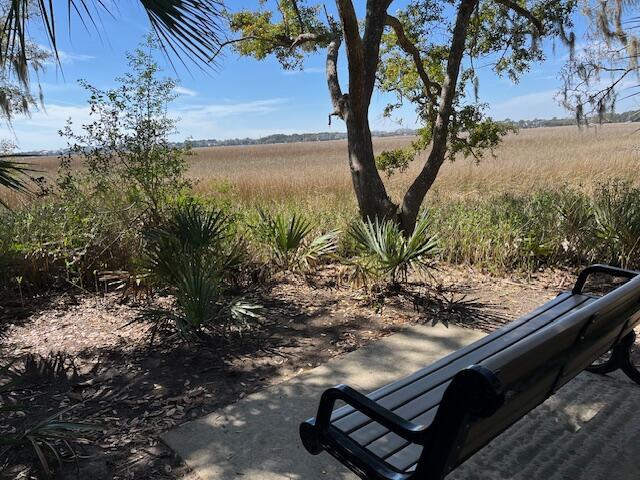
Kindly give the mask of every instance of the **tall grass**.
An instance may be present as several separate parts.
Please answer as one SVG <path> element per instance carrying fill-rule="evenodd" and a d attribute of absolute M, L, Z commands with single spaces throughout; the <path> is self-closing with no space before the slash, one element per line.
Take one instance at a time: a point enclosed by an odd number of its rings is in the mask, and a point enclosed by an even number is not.
<path fill-rule="evenodd" d="M 489 195 L 482 199 L 461 199 L 438 203 L 432 210 L 435 230 L 441 238 L 442 258 L 448 262 L 472 264 L 498 272 L 517 270 L 532 270 L 547 266 L 565 266 L 599 262 L 614 264 L 629 268 L 640 268 L 640 189 L 627 180 L 611 180 L 594 186 L 591 193 L 569 186 L 536 190 L 530 193 Z"/>

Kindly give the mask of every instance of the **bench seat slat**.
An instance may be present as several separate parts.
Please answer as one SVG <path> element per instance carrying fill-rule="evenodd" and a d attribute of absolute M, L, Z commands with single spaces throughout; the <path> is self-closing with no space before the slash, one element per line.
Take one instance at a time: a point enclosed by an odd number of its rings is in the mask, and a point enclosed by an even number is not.
<path fill-rule="evenodd" d="M 406 419 L 413 419 L 428 410 L 438 405 L 439 401 L 451 378 L 461 369 L 473 363 L 479 363 L 486 358 L 510 346 L 542 328 L 562 316 L 588 303 L 591 297 L 580 295 L 564 295 L 548 309 L 542 309 L 538 315 L 530 317 L 528 321 L 519 323 L 519 328 L 510 328 L 507 332 L 499 331 L 487 337 L 494 337 L 487 341 L 483 339 L 470 346 L 466 353 L 456 354 L 446 357 L 438 369 L 428 368 L 427 376 L 422 375 L 412 382 L 400 381 L 401 386 L 395 390 L 389 389 L 389 394 L 376 398 L 370 394 L 379 404 Z M 386 429 L 359 412 L 355 412 L 332 422 L 333 425 L 349 435 L 360 444 L 367 445 L 385 433 Z"/>
<path fill-rule="evenodd" d="M 351 437 L 363 445 L 373 453 L 385 461 L 390 452 L 395 452 L 410 444 L 406 440 L 393 433 L 389 433 L 387 429 L 381 425 L 373 422 L 367 428 L 363 428 L 351 434 Z M 435 416 L 438 404 L 431 404 L 425 406 L 424 400 L 420 397 L 415 401 L 400 408 L 395 413 L 408 420 L 420 425 L 429 425 Z M 441 397 L 449 382 L 440 386 L 431 392 L 439 391 Z M 584 307 L 597 299 L 589 298 L 582 303 L 580 307 Z M 369 437 L 363 435 L 363 432 L 379 435 L 373 440 Z M 415 408 L 419 409 L 422 404 L 422 411 L 416 415 Z M 412 411 L 406 408 L 411 405 L 415 407 Z"/>
<path fill-rule="evenodd" d="M 404 378 L 383 387 L 370 393 L 368 397 L 376 401 L 401 387 L 428 375 L 432 372 L 441 368 L 449 363 L 449 357 L 462 356 L 471 351 L 483 345 L 492 341 L 492 338 L 499 334 L 505 334 L 516 328 L 574 296 L 569 292 L 563 292 L 553 299 L 524 316 L 508 324 L 495 333 L 477 341 L 430 365 Z M 355 412 L 351 406 L 345 406 L 335 410 L 332 415 L 331 419 L 334 424 L 339 420 Z"/>

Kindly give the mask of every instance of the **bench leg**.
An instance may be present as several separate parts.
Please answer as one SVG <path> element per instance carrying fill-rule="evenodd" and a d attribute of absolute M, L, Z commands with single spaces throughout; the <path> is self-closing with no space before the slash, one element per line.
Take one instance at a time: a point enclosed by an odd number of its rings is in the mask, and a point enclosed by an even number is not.
<path fill-rule="evenodd" d="M 604 364 L 591 366 L 587 370 L 593 373 L 602 374 L 607 374 L 619 369 L 635 382 L 640 385 L 640 371 L 633 364 L 631 357 L 631 351 L 636 339 L 634 332 L 631 332 L 620 341 L 614 348 L 611 353 L 611 357 Z"/>

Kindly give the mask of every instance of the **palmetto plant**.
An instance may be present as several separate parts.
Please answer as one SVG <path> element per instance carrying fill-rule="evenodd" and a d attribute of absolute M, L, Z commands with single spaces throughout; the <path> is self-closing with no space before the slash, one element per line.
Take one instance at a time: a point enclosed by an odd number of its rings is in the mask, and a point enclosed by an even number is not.
<path fill-rule="evenodd" d="M 62 417 L 75 407 L 71 406 L 44 419 L 23 430 L 13 433 L 0 433 L 0 458 L 5 458 L 11 450 L 31 447 L 47 477 L 52 478 L 54 472 L 51 465 L 51 460 L 55 460 L 59 467 L 62 462 L 62 455 L 73 458 L 77 457 L 73 444 L 83 433 L 88 433 L 96 430 L 96 425 L 75 422 L 63 421 Z M 19 388 L 19 377 L 14 376 L 0 385 L 0 413 L 21 412 L 29 416 L 29 411 L 23 407 L 9 404 L 6 397 Z M 6 378 L 11 376 L 11 363 L 0 367 L 0 377 Z"/>
<path fill-rule="evenodd" d="M 258 318 L 258 307 L 242 301 L 231 301 L 225 297 L 225 279 L 243 260 L 244 245 L 235 239 L 232 230 L 232 219 L 220 210 L 206 207 L 193 201 L 189 201 L 176 207 L 165 224 L 150 230 L 145 234 L 147 242 L 146 254 L 149 270 L 158 283 L 170 289 L 175 294 L 178 310 L 173 313 L 150 311 L 148 317 L 156 319 L 154 335 L 157 328 L 171 322 L 181 336 L 188 339 L 196 338 L 206 329 L 216 329 L 241 326 L 251 319 Z"/>
<path fill-rule="evenodd" d="M 426 271 L 431 265 L 431 261 L 438 248 L 436 237 L 429 233 L 430 219 L 426 214 L 419 218 L 413 233 L 407 239 L 396 222 L 389 220 L 385 221 L 373 220 L 359 220 L 350 227 L 349 234 L 355 245 L 358 257 L 355 263 L 356 267 L 356 279 L 366 283 L 371 279 L 387 278 L 391 283 L 406 281 L 409 271 Z"/>
<path fill-rule="evenodd" d="M 312 238 L 313 228 L 312 222 L 298 214 L 294 213 L 289 216 L 280 213 L 273 215 L 263 210 L 258 210 L 259 220 L 254 229 L 258 240 L 269 249 L 271 261 L 280 270 L 301 271 L 309 269 L 311 265 L 321 257 L 332 254 L 336 251 L 338 242 L 338 230 L 333 230 Z"/>
<path fill-rule="evenodd" d="M 640 253 L 640 190 L 627 181 L 615 181 L 601 185 L 594 195 L 593 203 L 594 233 L 597 242 L 602 246 L 600 255 L 607 257 L 604 261 L 621 265 L 623 267 L 631 267 L 637 264 Z"/>

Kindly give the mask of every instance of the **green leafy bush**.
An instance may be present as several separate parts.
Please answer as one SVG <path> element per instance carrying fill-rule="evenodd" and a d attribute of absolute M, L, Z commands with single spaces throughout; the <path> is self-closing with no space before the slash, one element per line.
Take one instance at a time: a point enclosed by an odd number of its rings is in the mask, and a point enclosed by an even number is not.
<path fill-rule="evenodd" d="M 155 43 L 150 37 L 146 43 L 127 55 L 129 71 L 116 80 L 117 88 L 102 90 L 84 81 L 79 82 L 89 93 L 90 120 L 76 130 L 70 120 L 60 134 L 68 140 L 69 150 L 62 160 L 58 183 L 59 190 L 67 196 L 98 199 L 105 194 L 109 197 L 114 188 L 130 207 L 140 212 L 146 223 L 159 221 L 163 211 L 189 183 L 184 177 L 187 167 L 185 156 L 189 154 L 189 148 L 175 146 L 169 139 L 176 131 L 176 120 L 167 115 L 168 104 L 176 98 L 174 79 L 161 77 L 161 69 L 149 51 L 158 50 Z M 71 161 L 75 158 L 80 159 L 84 168 L 80 169 Z"/>
<path fill-rule="evenodd" d="M 603 262 L 630 268 L 640 268 L 640 189 L 624 181 L 611 180 L 597 186 L 591 195 L 576 187 L 569 187 L 535 191 L 528 195 L 502 195 L 437 204 L 433 209 L 434 227 L 442 240 L 442 258 L 452 263 L 464 263 L 476 265 L 498 272 L 517 270 L 529 271 L 548 266 L 573 266 L 596 262 Z"/>
<path fill-rule="evenodd" d="M 88 202 L 50 198 L 43 202 L 33 203 L 18 210 L 4 212 L 0 225 L 0 259 L 7 273 L 3 280 L 8 281 L 18 276 L 22 277 L 27 290 L 39 289 L 60 283 L 71 284 L 86 288 L 95 287 L 97 271 L 113 269 L 129 269 L 140 252 L 140 242 L 135 229 L 135 219 L 130 219 L 127 212 L 116 214 L 101 210 Z"/>
<path fill-rule="evenodd" d="M 613 181 L 599 186 L 593 197 L 593 232 L 598 246 L 597 251 L 602 261 L 619 265 L 630 268 L 640 266 L 640 189 L 634 186 L 627 181 Z"/>
<path fill-rule="evenodd" d="M 112 270 L 129 271 L 133 277 L 142 252 L 141 229 L 157 224 L 189 185 L 185 177 L 187 148 L 177 147 L 168 140 L 175 131 L 176 122 L 167 115 L 168 104 L 175 96 L 175 81 L 163 77 L 151 53 L 155 45 L 151 40 L 128 56 L 129 73 L 116 80 L 117 88 L 102 90 L 81 81 L 89 93 L 90 120 L 77 130 L 70 121 L 61 133 L 69 142 L 69 151 L 62 159 L 56 185 L 44 200 L 35 201 L 13 212 L 0 211 L 0 260 L 9 273 L 0 282 L 20 277 L 24 279 L 25 288 L 41 288 L 62 282 L 84 288 L 98 288 L 98 272 Z M 16 188 L 20 186 L 11 170 L 4 168 L 5 176 L 0 178 L 1 184 Z"/>
<path fill-rule="evenodd" d="M 405 237 L 397 223 L 392 221 L 364 220 L 357 220 L 349 230 L 349 236 L 354 240 L 357 256 L 355 263 L 356 267 L 356 278 L 361 280 L 366 284 L 369 279 L 377 280 L 384 278 L 395 284 L 406 280 L 410 271 L 424 271 L 428 270 L 438 250 L 438 243 L 435 236 L 431 232 L 431 224 L 430 219 L 427 215 L 423 215 L 416 224 L 415 230 L 409 238 Z"/>

